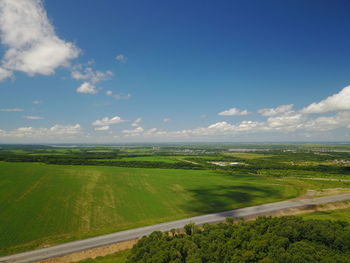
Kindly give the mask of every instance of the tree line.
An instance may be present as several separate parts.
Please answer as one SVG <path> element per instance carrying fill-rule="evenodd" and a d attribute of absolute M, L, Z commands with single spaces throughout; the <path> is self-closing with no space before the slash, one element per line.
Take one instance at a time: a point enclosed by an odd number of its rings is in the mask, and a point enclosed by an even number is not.
<path fill-rule="evenodd" d="M 200 227 L 190 224 L 184 227 L 184 233 L 173 230 L 168 233 L 154 232 L 150 235 L 141 239 L 132 249 L 126 263 L 228 263 L 238 262 L 247 263 L 257 262 L 262 263 L 311 263 L 315 262 L 332 263 L 350 263 L 350 228 L 347 223 L 338 221 L 318 220 L 304 220 L 298 217 L 291 216 L 278 218 L 262 217 L 254 221 L 233 224 L 231 219 L 224 223 L 212 225 L 207 224 Z"/>
<path fill-rule="evenodd" d="M 66 165 L 81 165 L 104 166 L 131 167 L 138 168 L 151 168 L 174 169 L 203 169 L 203 167 L 198 165 L 193 164 L 188 162 L 175 162 L 173 163 L 153 161 L 133 161 L 105 160 L 102 159 L 117 159 L 116 156 L 109 156 L 108 154 L 100 155 L 95 154 L 59 155 L 39 155 L 17 154 L 0 154 L 0 161 L 15 162 L 39 162 L 47 164 Z"/>

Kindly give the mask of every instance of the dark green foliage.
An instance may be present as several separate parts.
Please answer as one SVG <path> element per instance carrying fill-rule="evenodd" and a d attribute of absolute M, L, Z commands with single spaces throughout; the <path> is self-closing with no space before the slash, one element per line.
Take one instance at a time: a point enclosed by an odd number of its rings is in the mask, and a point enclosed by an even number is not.
<path fill-rule="evenodd" d="M 185 162 L 180 162 L 170 163 L 155 161 L 151 162 L 147 161 L 110 161 L 107 159 L 118 159 L 115 154 L 107 153 L 90 153 L 84 152 L 76 154 L 48 155 L 50 154 L 35 155 L 23 154 L 16 154 L 4 152 L 0 153 L 0 161 L 15 162 L 39 162 L 48 164 L 67 165 L 79 165 L 102 166 L 132 167 L 145 168 L 152 168 L 175 169 L 205 169 L 202 167 L 191 163 Z M 134 155 L 130 155 L 126 157 L 135 157 Z M 135 155 L 139 157 L 144 155 Z"/>
<path fill-rule="evenodd" d="M 233 217 L 226 217 L 225 222 L 228 224 L 233 224 L 234 222 L 234 221 Z"/>
<path fill-rule="evenodd" d="M 169 235 L 159 232 L 154 232 L 150 236 L 142 238 L 132 249 L 127 261 L 129 263 L 178 263 L 182 262 L 191 263 L 227 263 L 231 262 L 288 263 L 336 262 L 343 263 L 350 262 L 350 228 L 347 223 L 322 220 L 306 220 L 296 217 L 285 217 L 277 218 L 263 217 L 251 222 L 242 222 L 234 225 L 230 224 L 204 225 L 202 231 L 193 231 L 194 227 L 191 223 L 185 227 L 186 234 Z"/>
<path fill-rule="evenodd" d="M 350 165 L 338 165 L 331 161 L 338 160 L 350 160 L 350 147 L 346 145 L 272 145 L 265 144 L 237 145 L 220 144 L 206 145 L 202 144 L 192 145 L 160 145 L 153 150 L 153 146 L 147 145 L 101 146 L 82 146 L 73 147 L 65 146 L 57 147 L 41 145 L 0 145 L 0 161 L 15 162 L 39 162 L 48 164 L 69 165 L 84 165 L 130 167 L 174 169 L 209 169 L 216 170 L 230 174 L 239 172 L 253 174 L 261 174 L 261 170 L 269 170 L 273 173 L 266 175 L 280 176 L 277 171 L 289 171 L 294 174 L 306 171 L 317 172 L 322 176 L 345 175 L 350 175 Z M 233 154 L 228 149 L 237 148 L 254 148 L 253 153 Z M 211 162 L 239 162 L 235 165 L 219 166 Z M 132 157 L 154 157 L 153 161 L 136 160 Z M 161 157 L 170 157 L 178 156 L 183 158 L 175 158 L 170 162 L 163 162 Z M 249 154 L 258 155 L 258 158 L 249 158 Z M 328 153 L 322 153 L 325 149 Z"/>

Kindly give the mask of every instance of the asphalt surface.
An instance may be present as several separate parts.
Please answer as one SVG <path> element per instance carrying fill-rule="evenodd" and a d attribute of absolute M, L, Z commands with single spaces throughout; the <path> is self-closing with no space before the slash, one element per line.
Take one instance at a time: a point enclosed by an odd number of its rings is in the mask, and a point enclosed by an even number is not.
<path fill-rule="evenodd" d="M 311 199 L 291 200 L 284 201 L 249 207 L 233 210 L 188 218 L 149 226 L 123 231 L 72 242 L 66 243 L 59 245 L 26 252 L 3 257 L 0 257 L 0 262 L 14 262 L 18 263 L 27 262 L 33 262 L 45 259 L 57 257 L 76 252 L 93 248 L 109 245 L 115 243 L 131 240 L 147 235 L 155 231 L 168 231 L 172 229 L 179 229 L 190 223 L 200 224 L 222 222 L 226 217 L 230 216 L 235 218 L 244 217 L 252 217 L 271 213 L 292 208 L 301 208 L 316 205 L 350 200 L 350 193 L 338 195 L 329 196 Z"/>

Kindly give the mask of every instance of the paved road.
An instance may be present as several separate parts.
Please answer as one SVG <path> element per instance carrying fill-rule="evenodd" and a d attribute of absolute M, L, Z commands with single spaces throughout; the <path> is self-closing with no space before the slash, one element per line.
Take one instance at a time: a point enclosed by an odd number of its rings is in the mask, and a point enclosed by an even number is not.
<path fill-rule="evenodd" d="M 345 194 L 316 198 L 312 199 L 292 200 L 284 201 L 261 205 L 249 207 L 233 210 L 200 216 L 148 226 L 110 234 L 72 242 L 50 247 L 35 250 L 4 257 L 0 257 L 0 262 L 14 262 L 18 263 L 27 262 L 33 262 L 41 260 L 60 256 L 84 250 L 103 246 L 124 241 L 135 239 L 149 234 L 154 231 L 168 231 L 174 228 L 178 229 L 191 222 L 197 224 L 222 222 L 228 216 L 237 217 L 245 217 L 262 215 L 290 208 L 300 208 L 309 206 L 350 200 L 350 193 Z"/>

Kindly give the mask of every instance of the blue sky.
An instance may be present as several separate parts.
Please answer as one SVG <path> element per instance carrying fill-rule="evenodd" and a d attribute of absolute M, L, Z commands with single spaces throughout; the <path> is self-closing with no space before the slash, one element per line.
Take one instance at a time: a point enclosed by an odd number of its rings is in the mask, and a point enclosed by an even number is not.
<path fill-rule="evenodd" d="M 205 141 L 348 141 L 350 137 L 350 1 L 344 0 L 285 0 L 177 1 L 53 0 L 0 0 L 1 59 L 0 68 L 0 142 L 92 142 Z"/>

